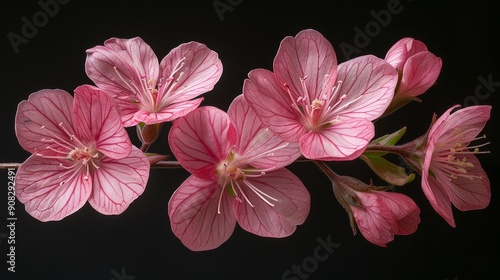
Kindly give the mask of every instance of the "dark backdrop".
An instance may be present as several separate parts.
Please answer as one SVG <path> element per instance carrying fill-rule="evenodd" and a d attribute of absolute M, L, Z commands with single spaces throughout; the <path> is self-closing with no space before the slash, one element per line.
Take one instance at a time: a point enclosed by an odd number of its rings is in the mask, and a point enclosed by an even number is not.
<path fill-rule="evenodd" d="M 0 162 L 22 162 L 30 155 L 19 147 L 14 132 L 14 117 L 17 104 L 31 93 L 43 88 L 59 88 L 72 92 L 76 86 L 91 82 L 84 73 L 85 50 L 113 37 L 131 38 L 139 35 L 150 45 L 160 59 L 181 43 L 193 40 L 204 43 L 218 53 L 224 67 L 223 75 L 212 92 L 206 94 L 202 105 L 215 105 L 225 110 L 234 97 L 241 93 L 242 82 L 253 68 L 271 68 L 279 43 L 287 35 L 295 35 L 302 29 L 313 28 L 321 32 L 334 46 L 340 63 L 351 57 L 370 53 L 382 57 L 393 43 L 406 35 L 421 40 L 443 61 L 443 68 L 436 85 L 422 96 L 423 104 L 414 103 L 376 124 L 377 134 L 382 135 L 407 125 L 408 131 L 402 141 L 408 141 L 424 133 L 434 112 L 441 114 L 452 105 L 497 104 L 500 78 L 498 47 L 498 9 L 492 7 L 493 1 L 458 2 L 405 0 L 369 1 L 252 1 L 248 0 L 164 1 L 163 5 L 148 1 L 40 1 L 16 1 L 2 7 L 2 101 Z M 422 221 L 417 232 L 409 236 L 399 236 L 384 249 L 366 241 L 360 234 L 353 236 L 345 212 L 335 200 L 328 179 L 311 163 L 294 163 L 290 167 L 310 190 L 312 203 L 309 218 L 290 238 L 266 239 L 252 235 L 237 227 L 232 237 L 218 249 L 206 252 L 191 252 L 172 234 L 167 214 L 167 203 L 171 194 L 189 174 L 183 170 L 153 170 L 146 191 L 120 216 L 103 216 L 88 206 L 59 222 L 42 223 L 29 216 L 18 201 L 15 210 L 15 273 L 8 272 L 7 255 L 10 251 L 8 239 L 11 235 L 7 219 L 7 170 L 1 170 L 0 179 L 0 250 L 0 279 L 108 280 L 179 279 L 483 279 L 497 278 L 500 261 L 498 250 L 499 231 L 498 165 L 494 164 L 499 138 L 494 134 L 498 124 L 498 111 L 495 106 L 485 132 L 492 144 L 487 147 L 492 154 L 481 155 L 480 160 L 490 176 L 493 196 L 489 207 L 481 211 L 454 212 L 457 226 L 453 229 L 433 211 L 420 189 L 420 177 L 400 190 L 413 198 L 421 208 Z M 366 181 L 376 177 L 361 161 L 330 164 L 338 173 L 356 176 Z M 314 253 L 321 241 L 339 244 L 324 261 L 314 260 Z M 167 153 L 167 126 L 151 151 Z M 9 40 L 9 32 L 23 37 L 25 42 L 15 47 Z M 23 25 L 36 22 L 39 27 L 23 36 Z M 59 4 L 49 12 L 44 12 L 41 5 L 49 2 Z M 341 51 L 342 46 L 353 51 L 349 56 Z M 381 16 L 389 8 L 390 18 Z M 358 32 L 366 33 L 364 42 Z M 132 129 L 131 136 L 138 145 Z"/>

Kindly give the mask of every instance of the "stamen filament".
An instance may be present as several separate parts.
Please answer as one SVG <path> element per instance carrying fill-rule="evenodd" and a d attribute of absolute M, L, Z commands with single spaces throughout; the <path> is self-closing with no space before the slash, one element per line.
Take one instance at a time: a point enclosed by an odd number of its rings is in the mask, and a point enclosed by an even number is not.
<path fill-rule="evenodd" d="M 278 200 L 267 194 L 262 191 L 246 180 L 244 180 L 243 183 L 247 186 L 260 198 L 267 204 L 271 206 L 272 207 L 274 207 L 274 204 L 268 201 L 265 197 L 275 201 L 279 201 Z"/>

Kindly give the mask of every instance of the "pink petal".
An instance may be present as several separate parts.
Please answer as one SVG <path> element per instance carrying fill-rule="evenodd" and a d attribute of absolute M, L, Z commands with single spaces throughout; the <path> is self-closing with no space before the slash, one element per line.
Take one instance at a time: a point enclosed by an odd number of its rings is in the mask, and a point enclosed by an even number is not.
<path fill-rule="evenodd" d="M 217 164 L 226 159 L 227 155 L 235 141 L 234 128 L 230 122 L 228 115 L 223 111 L 214 107 L 207 106 L 200 107 L 175 122 L 170 130 L 168 138 L 170 147 L 174 155 L 184 168 L 192 174 L 205 179 L 212 179 L 216 177 L 215 170 Z"/>
<path fill-rule="evenodd" d="M 98 164 L 99 168 L 94 170 L 92 195 L 90 195 L 89 202 L 91 206 L 99 212 L 106 215 L 114 215 L 119 214 L 125 211 L 132 201 L 142 194 L 146 186 L 149 177 L 150 165 L 148 160 L 144 154 L 135 146 L 127 157 L 120 159 L 114 159 L 107 157 L 103 157 Z"/>
<path fill-rule="evenodd" d="M 354 119 L 344 118 L 340 123 L 332 125 L 319 132 L 310 132 L 302 137 L 300 141 L 300 145 L 302 153 L 308 159 L 329 161 L 350 160 L 357 158 L 364 150 L 373 137 L 375 132 L 373 123 L 365 119 Z"/>
<path fill-rule="evenodd" d="M 160 63 L 160 76 L 164 81 L 160 80 L 158 91 L 158 98 L 160 101 L 160 108 L 167 106 L 173 103 L 189 100 L 211 90 L 220 78 L 222 74 L 222 64 L 217 53 L 209 49 L 203 44 L 196 42 L 190 42 L 182 44 L 171 51 Z M 169 79 L 173 79 L 171 83 L 166 82 Z"/>
<path fill-rule="evenodd" d="M 403 38 L 394 44 L 389 50 L 386 55 L 385 60 L 392 65 L 395 69 L 402 69 L 408 58 L 420 52 L 427 51 L 425 44 L 418 40 L 411 38 L 407 37 Z"/>
<path fill-rule="evenodd" d="M 418 225 L 420 222 L 420 210 L 414 201 L 409 197 L 403 194 L 394 192 L 384 192 L 372 191 L 376 192 L 386 205 L 393 213 L 396 221 L 398 225 L 398 230 L 394 234 L 401 235 L 408 235 L 414 233 L 417 229 Z"/>
<path fill-rule="evenodd" d="M 308 216 L 310 207 L 310 197 L 307 190 L 298 177 L 286 169 L 280 169 L 257 178 L 248 178 L 247 182 L 254 187 L 278 200 L 266 199 L 275 206 L 271 206 L 257 196 L 258 195 L 242 182 L 239 183 L 249 200 L 255 207 L 251 207 L 242 197 L 239 203 L 236 199 L 233 203 L 237 220 L 240 226 L 247 231 L 260 236 L 269 237 L 285 237 L 291 235 L 296 229 L 297 225 L 301 225 Z"/>
<path fill-rule="evenodd" d="M 194 251 L 210 250 L 218 247 L 227 240 L 233 233 L 236 223 L 229 196 L 224 194 L 220 198 L 222 188 L 218 186 L 216 182 L 202 179 L 195 176 L 189 176 L 173 194 L 168 204 L 168 213 L 173 233 L 180 239 L 185 246 Z"/>
<path fill-rule="evenodd" d="M 148 84 L 155 86 L 157 82 L 159 67 L 158 60 L 151 47 L 138 37 L 130 39 L 124 39 L 112 38 L 107 40 L 103 46 L 97 46 L 87 50 L 87 57 L 85 65 L 85 69 L 88 76 L 97 86 L 114 95 L 127 97 L 136 94 L 141 94 L 145 85 Z"/>
<path fill-rule="evenodd" d="M 133 117 L 135 121 L 134 123 L 136 124 L 140 122 L 143 122 L 147 124 L 152 124 L 172 121 L 187 114 L 197 108 L 203 100 L 203 98 L 197 98 L 197 99 L 175 103 L 162 109 L 161 111 L 157 112 L 151 112 L 143 110 L 136 111 Z"/>
<path fill-rule="evenodd" d="M 247 161 L 251 165 L 259 169 L 263 169 L 274 168 L 278 169 L 291 163 L 297 159 L 301 154 L 298 143 L 287 143 L 265 127 L 243 96 L 239 95 L 233 101 L 229 107 L 228 112 L 229 117 L 234 125 L 238 136 L 236 143 L 236 152 Z"/>
<path fill-rule="evenodd" d="M 420 95 L 426 91 L 433 85 L 434 85 L 440 73 L 442 66 L 442 60 L 431 53 L 426 51 L 425 52 L 421 52 L 409 58 L 403 68 L 403 73 L 397 95 L 407 97 L 412 97 Z"/>
<path fill-rule="evenodd" d="M 87 85 L 76 87 L 73 109 L 77 137 L 91 143 L 95 143 L 97 150 L 109 157 L 116 159 L 124 158 L 131 152 L 132 144 L 126 131 L 124 128 L 120 116 L 114 107 L 112 99 L 101 90 L 95 87 Z"/>
<path fill-rule="evenodd" d="M 390 209 L 379 196 L 371 193 L 367 193 L 355 192 L 362 203 L 363 208 L 359 207 L 351 206 L 352 212 L 359 230 L 366 239 L 372 243 L 382 247 L 386 247 L 386 244 L 394 239 L 394 235 L 398 230 L 398 226 L 393 213 Z"/>
<path fill-rule="evenodd" d="M 333 48 L 329 41 L 324 38 L 319 32 L 311 29 L 307 29 L 300 32 L 294 37 L 289 36 L 283 39 L 281 43 L 273 64 L 274 72 L 280 81 L 284 82 L 290 89 L 294 98 L 307 96 L 311 100 L 320 99 L 323 94 L 331 91 L 336 81 L 337 59 Z M 305 78 L 305 92 L 301 80 Z"/>
<path fill-rule="evenodd" d="M 69 166 L 70 162 L 66 160 L 44 158 L 36 155 L 32 155 L 21 165 L 15 177 L 16 195 L 20 202 L 24 204 L 27 212 L 40 221 L 56 221 L 64 218 L 80 209 L 86 202 L 91 192 L 92 178 L 86 176 L 85 166 L 78 163 L 69 169 L 63 166 Z"/>
<path fill-rule="evenodd" d="M 267 70 L 261 69 L 255 69 L 248 74 L 249 78 L 244 81 L 243 88 L 243 93 L 245 98 L 264 124 L 267 127 L 275 133 L 281 138 L 287 141 L 298 142 L 300 138 L 306 131 L 300 120 L 299 112 L 291 106 L 293 102 L 287 92 L 284 91 L 277 82 L 273 73 Z"/>
<path fill-rule="evenodd" d="M 337 95 L 346 97 L 338 104 L 334 110 L 338 115 L 356 118 L 364 118 L 369 120 L 373 120 L 379 117 L 386 109 L 392 100 L 398 79 L 397 71 L 393 67 L 383 60 L 372 55 L 364 55 L 350 60 L 339 65 L 338 74 L 338 80 L 343 82 Z"/>
<path fill-rule="evenodd" d="M 450 226 L 455 227 L 455 223 L 451 206 L 451 202 L 445 189 L 440 180 L 437 179 L 433 176 L 429 176 L 428 170 L 424 169 L 422 172 L 422 188 L 425 195 L 433 208 Z M 440 176 L 439 171 L 434 171 L 439 174 L 433 173 L 437 176 Z"/>
<path fill-rule="evenodd" d="M 455 107 L 450 108 L 441 118 L 445 118 L 445 121 L 442 126 L 442 130 L 439 134 L 440 139 L 446 138 L 448 135 L 452 135 L 456 134 L 458 129 L 467 133 L 463 133 L 463 142 L 467 143 L 476 138 L 478 134 L 482 131 L 490 117 L 492 107 L 488 105 L 479 105 L 475 106 L 471 106 L 457 110 L 457 111 L 447 117 L 446 116 L 449 112 L 455 108 Z M 434 130 L 432 134 L 435 134 Z"/>
<path fill-rule="evenodd" d="M 467 162 L 473 163 L 474 167 L 468 170 L 468 175 L 480 176 L 482 179 L 475 177 L 472 179 L 461 177 L 460 176 L 456 179 L 449 181 L 448 178 L 439 178 L 441 183 L 447 192 L 453 205 L 462 211 L 477 210 L 486 208 L 489 204 L 491 196 L 490 182 L 486 173 L 483 169 L 478 159 L 473 155 L 466 155 Z"/>
<path fill-rule="evenodd" d="M 73 102 L 73 97 L 65 91 L 44 89 L 30 95 L 28 99 L 19 103 L 16 114 L 15 121 L 15 132 L 21 147 L 32 153 L 36 153 L 40 151 L 46 151 L 48 147 L 59 149 L 61 145 L 45 141 L 43 139 L 57 139 L 59 143 L 62 140 L 69 140 L 70 136 L 68 134 L 74 134 L 73 129 L 73 122 L 71 110 Z M 68 130 L 65 133 L 64 129 Z"/>

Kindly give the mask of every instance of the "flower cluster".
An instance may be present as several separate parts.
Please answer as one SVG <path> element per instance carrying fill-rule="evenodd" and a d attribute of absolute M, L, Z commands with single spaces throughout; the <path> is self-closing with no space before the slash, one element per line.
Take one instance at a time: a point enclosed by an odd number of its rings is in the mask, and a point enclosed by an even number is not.
<path fill-rule="evenodd" d="M 311 198 L 303 182 L 286 167 L 300 158 L 315 163 L 331 182 L 333 196 L 346 209 L 354 235 L 359 231 L 370 243 L 385 247 L 396 236 L 415 233 L 420 222 L 420 209 L 411 198 L 397 191 L 397 187 L 408 184 L 419 174 L 423 192 L 432 206 L 451 226 L 455 226 L 451 204 L 462 211 L 486 208 L 491 196 L 489 179 L 475 155 L 488 152 L 478 150 L 489 143 L 475 144 L 490 115 L 491 106 L 475 106 L 459 109 L 455 105 L 438 118 L 434 116 L 429 129 L 420 137 L 405 144 L 398 144 L 407 128 L 374 139 L 376 134 L 374 121 L 388 116 L 411 101 L 421 102 L 419 97 L 435 84 L 442 67 L 441 59 L 428 50 L 423 42 L 410 38 L 403 38 L 391 47 L 384 58 L 365 55 L 338 64 L 336 54 L 330 42 L 317 31 L 308 29 L 282 39 L 273 62 L 273 69 L 253 69 L 242 83 L 242 94 L 235 97 L 227 111 L 211 106 L 200 106 L 203 99 L 200 95 L 211 91 L 222 75 L 222 65 L 217 53 L 197 41 L 180 44 L 159 61 L 152 49 L 139 37 L 128 39 L 111 38 L 102 45 L 88 49 L 85 70 L 94 85 L 79 85 L 74 91 L 74 96 L 63 90 L 47 89 L 35 92 L 19 104 L 16 116 L 16 134 L 21 146 L 32 155 L 20 166 L 16 176 L 16 195 L 29 214 L 41 221 L 61 220 L 79 209 L 88 201 L 93 208 L 105 215 L 119 215 L 142 194 L 147 184 L 150 168 L 166 156 L 146 152 L 158 138 L 163 123 L 172 122 L 168 137 L 168 145 L 179 164 L 191 174 L 173 193 L 168 203 L 168 216 L 173 232 L 186 247 L 194 251 L 211 250 L 223 244 L 232 234 L 237 224 L 243 229 L 258 236 L 280 238 L 293 234 L 309 215 Z M 349 161 L 360 158 L 384 183 L 378 187 L 347 175 L 338 175 L 327 163 L 333 161 Z M 388 153 L 399 155 L 413 170 L 407 170 L 385 158 Z M 132 145 L 125 127 L 135 127 L 142 147 Z"/>

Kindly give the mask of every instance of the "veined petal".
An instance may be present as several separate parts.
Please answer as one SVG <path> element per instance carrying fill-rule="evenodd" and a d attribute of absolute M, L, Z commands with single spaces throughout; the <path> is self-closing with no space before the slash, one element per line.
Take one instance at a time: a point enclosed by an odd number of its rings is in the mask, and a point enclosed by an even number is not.
<path fill-rule="evenodd" d="M 184 168 L 192 174 L 205 179 L 212 179 L 216 177 L 215 170 L 217 164 L 226 159 L 228 153 L 231 147 L 235 142 L 234 128 L 231 123 L 227 114 L 223 111 L 215 107 L 205 106 L 196 109 L 187 115 L 175 121 L 169 133 L 168 139 L 170 147 L 174 155 Z"/>
<path fill-rule="evenodd" d="M 35 153 L 46 150 L 47 147 L 58 149 L 59 145 L 53 142 L 45 141 L 48 139 L 62 139 L 69 140 L 69 133 L 74 135 L 72 112 L 73 97 L 65 91 L 56 89 L 54 90 L 48 89 L 44 89 L 30 95 L 28 99 L 19 103 L 16 114 L 15 121 L 15 132 L 21 147 L 30 152 Z M 66 132 L 61 128 L 60 124 L 64 125 Z"/>
<path fill-rule="evenodd" d="M 456 208 L 462 211 L 477 210 L 486 208 L 489 204 L 491 196 L 490 182 L 486 173 L 481 166 L 480 161 L 473 155 L 466 155 L 467 162 L 471 163 L 475 166 L 469 169 L 468 168 L 468 173 L 482 177 L 482 179 L 478 178 L 468 179 L 460 176 L 456 179 L 449 180 L 446 178 L 441 178 L 439 180 L 445 189 L 451 201 Z"/>
<path fill-rule="evenodd" d="M 107 157 L 103 157 L 99 163 L 99 168 L 94 170 L 92 194 L 90 195 L 89 202 L 92 207 L 99 212 L 106 215 L 114 215 L 119 214 L 125 211 L 132 201 L 142 194 L 146 186 L 149 177 L 150 165 L 148 160 L 144 154 L 138 148 L 134 147 L 127 157 L 120 159 L 114 159 Z"/>
<path fill-rule="evenodd" d="M 382 247 L 386 247 L 386 244 L 394 239 L 394 235 L 398 230 L 398 226 L 393 213 L 390 209 L 379 196 L 371 193 L 356 192 L 357 195 L 363 206 L 363 207 L 350 206 L 358 228 L 365 238 L 372 243 Z"/>
<path fill-rule="evenodd" d="M 405 64 L 403 69 L 403 73 L 399 88 L 397 93 L 398 97 L 414 97 L 422 94 L 430 88 L 436 81 L 440 73 L 442 66 L 442 62 L 440 58 L 429 52 L 425 51 L 426 52 L 421 52 L 409 58 Z"/>
<path fill-rule="evenodd" d="M 250 162 L 247 163 L 259 169 L 263 169 L 274 168 L 278 169 L 287 165 L 293 162 L 301 155 L 298 142 L 291 143 L 287 143 L 265 127 L 243 96 L 239 95 L 233 101 L 229 107 L 228 111 L 228 115 L 235 127 L 237 136 L 236 143 L 237 153 Z"/>
<path fill-rule="evenodd" d="M 260 69 L 254 69 L 248 75 L 249 78 L 244 81 L 243 88 L 243 93 L 245 98 L 265 125 L 267 127 L 275 133 L 281 138 L 287 141 L 298 142 L 301 136 L 305 134 L 306 130 L 300 120 L 300 116 L 298 111 L 291 106 L 293 102 L 290 98 L 289 94 L 282 89 L 276 80 L 274 74 L 268 70 Z"/>
<path fill-rule="evenodd" d="M 479 105 L 475 106 L 471 106 L 457 110 L 457 111 L 451 114 L 450 113 L 455 107 L 450 108 L 441 118 L 446 120 L 441 127 L 441 133 L 438 134 L 440 139 L 444 139 L 457 133 L 457 129 L 464 132 L 463 135 L 463 143 L 467 143 L 476 137 L 483 129 L 490 118 L 491 106 L 487 105 Z M 434 134 L 436 130 L 432 130 L 432 134 Z M 432 135 L 430 131 L 428 135 Z"/>
<path fill-rule="evenodd" d="M 406 37 L 401 39 L 392 46 L 389 50 L 386 55 L 385 60 L 392 65 L 395 69 L 402 69 L 408 58 L 420 52 L 426 51 L 428 50 L 425 44 L 418 40 L 413 39 L 415 38 Z"/>
<path fill-rule="evenodd" d="M 338 80 L 343 82 L 337 95 L 346 97 L 333 109 L 334 114 L 356 118 L 364 118 L 369 120 L 373 120 L 379 117 L 386 109 L 392 100 L 398 79 L 397 71 L 389 64 L 383 60 L 372 55 L 366 55 L 349 60 L 339 65 L 338 74 Z"/>
<path fill-rule="evenodd" d="M 180 239 L 185 246 L 194 251 L 210 250 L 218 247 L 227 240 L 232 234 L 236 224 L 236 220 L 231 205 L 229 196 L 225 194 L 220 197 L 223 190 L 215 181 L 205 180 L 199 178 L 195 176 L 190 175 L 173 194 L 168 204 L 168 213 L 173 233 Z"/>
<path fill-rule="evenodd" d="M 222 75 L 222 64 L 217 53 L 209 49 L 206 45 L 196 42 L 190 42 L 182 44 L 170 51 L 160 64 L 160 75 L 161 79 L 159 82 L 158 94 L 159 103 L 165 106 L 175 103 L 192 99 L 203 93 L 211 91 Z"/>
<path fill-rule="evenodd" d="M 422 172 L 422 189 L 425 195 L 433 208 L 450 226 L 455 227 L 455 223 L 451 206 L 451 202 L 447 192 L 441 181 L 436 178 L 438 176 L 444 176 L 443 174 L 439 174 L 439 171 L 433 171 L 436 177 L 429 175 L 429 171 L 425 168 Z"/>
<path fill-rule="evenodd" d="M 267 173 L 266 175 L 260 177 L 247 179 L 250 184 L 257 189 L 277 200 L 278 201 L 268 198 L 266 199 L 275 206 L 271 206 L 259 197 L 255 192 L 244 186 L 244 182 L 239 184 L 243 186 L 248 199 L 255 207 L 251 207 L 246 201 L 239 202 L 235 199 L 233 203 L 237 220 L 240 226 L 247 231 L 260 236 L 277 238 L 291 235 L 296 229 L 297 225 L 301 225 L 308 216 L 310 208 L 310 197 L 309 193 L 298 177 L 288 170 L 283 168 L 276 171 Z"/>
<path fill-rule="evenodd" d="M 307 96 L 311 102 L 316 99 L 321 99 L 322 95 L 331 91 L 336 81 L 337 61 L 335 52 L 331 44 L 322 34 L 315 30 L 309 29 L 300 32 L 294 37 L 288 36 L 282 40 L 273 64 L 274 72 L 278 79 L 283 82 L 289 87 L 295 98 Z M 304 92 L 301 79 L 306 79 L 305 86 L 307 92 Z"/>
<path fill-rule="evenodd" d="M 21 165 L 15 177 L 16 191 L 16 195 L 20 202 L 24 204 L 27 212 L 35 218 L 41 221 L 56 221 L 64 218 L 80 209 L 86 202 L 91 192 L 92 178 L 86 174 L 86 169 L 84 165 L 77 164 L 69 168 L 62 167 L 61 165 L 69 166 L 69 161 L 65 160 L 44 158 L 36 155 L 32 155 Z"/>
<path fill-rule="evenodd" d="M 387 206 L 393 213 L 398 226 L 398 230 L 394 234 L 401 235 L 408 235 L 414 233 L 417 229 L 418 225 L 421 221 L 420 216 L 420 210 L 414 201 L 409 197 L 403 194 L 394 192 L 377 192 L 377 193 Z"/>
<path fill-rule="evenodd" d="M 144 42 L 141 38 L 136 37 L 131 39 L 124 39 L 112 38 L 105 41 L 104 46 L 97 46 L 87 50 L 87 56 L 85 65 L 85 69 L 88 76 L 96 85 L 112 95 L 125 96 L 132 96 L 136 94 L 142 94 L 146 92 L 145 86 L 150 85 L 154 88 L 156 86 L 159 69 L 158 59 L 149 45 Z"/>
<path fill-rule="evenodd" d="M 107 96 L 103 91 L 95 87 L 87 85 L 76 87 L 73 109 L 75 125 L 77 135 L 80 139 L 84 139 L 95 144 L 98 151 L 111 158 L 118 159 L 126 157 L 130 152 L 132 148 L 132 144 L 126 131 L 123 126 L 121 119 L 113 104 L 111 97 Z"/>
<path fill-rule="evenodd" d="M 373 123 L 365 119 L 347 119 L 341 119 L 341 123 L 333 124 L 321 131 L 315 132 L 312 131 L 303 136 L 300 141 L 300 145 L 302 153 L 306 158 L 316 160 L 332 161 L 351 160 L 357 158 L 364 150 L 370 141 L 374 136 L 375 132 Z"/>
<path fill-rule="evenodd" d="M 158 112 L 152 112 L 141 110 L 135 112 L 134 116 L 135 124 L 142 122 L 149 124 L 168 122 L 172 121 L 187 114 L 197 108 L 203 100 L 203 98 L 197 98 L 197 99 L 179 102 L 171 105 L 164 108 Z"/>

